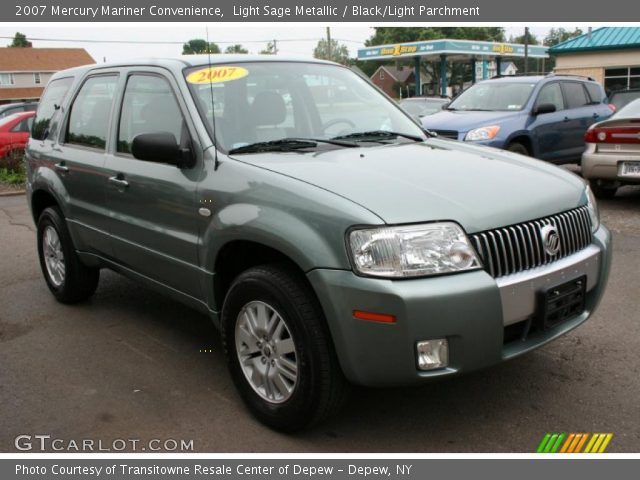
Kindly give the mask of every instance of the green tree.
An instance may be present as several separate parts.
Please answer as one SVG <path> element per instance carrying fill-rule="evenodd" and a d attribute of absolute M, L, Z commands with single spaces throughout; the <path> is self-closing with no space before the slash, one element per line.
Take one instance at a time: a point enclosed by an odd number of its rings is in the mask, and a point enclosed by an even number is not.
<path fill-rule="evenodd" d="M 543 43 L 546 47 L 547 46 L 551 47 L 575 37 L 582 35 L 583 33 L 582 29 L 577 28 L 572 32 L 568 31 L 563 28 L 551 28 L 548 33 L 545 37 Z"/>
<path fill-rule="evenodd" d="M 183 55 L 200 54 L 204 54 L 208 53 L 215 54 L 222 53 L 218 45 L 212 42 L 210 43 L 203 39 L 192 39 L 183 45 Z"/>
<path fill-rule="evenodd" d="M 25 48 L 32 47 L 32 43 L 28 41 L 26 35 L 22 33 L 18 32 L 16 32 L 12 42 L 8 47 L 15 48 Z"/>
<path fill-rule="evenodd" d="M 234 44 L 236 45 L 232 45 L 228 46 L 225 50 L 225 53 L 230 54 L 249 54 L 248 50 L 241 45 L 239 44 Z"/>
<path fill-rule="evenodd" d="M 278 51 L 277 48 L 275 40 L 271 42 L 268 42 L 266 49 L 260 51 L 260 54 L 277 54 Z"/>
<path fill-rule="evenodd" d="M 526 69 L 529 74 L 534 74 L 543 73 L 542 63 L 537 59 L 530 59 L 528 61 L 528 69 Z M 518 73 L 523 74 L 525 71 L 525 62 L 524 58 L 514 58 L 506 60 L 513 62 L 518 70 Z M 523 31 L 522 35 L 516 36 L 512 36 L 508 39 L 510 43 L 525 44 L 525 35 Z M 540 43 L 537 37 L 530 31 L 528 37 L 528 45 L 539 45 Z M 545 64 L 544 70 L 547 70 L 548 64 Z"/>
<path fill-rule="evenodd" d="M 343 65 L 348 63 L 349 59 L 349 53 L 348 49 L 344 44 L 340 44 L 337 40 L 331 38 L 330 50 L 328 40 L 323 38 L 319 40 L 313 52 L 314 58 L 332 61 Z"/>

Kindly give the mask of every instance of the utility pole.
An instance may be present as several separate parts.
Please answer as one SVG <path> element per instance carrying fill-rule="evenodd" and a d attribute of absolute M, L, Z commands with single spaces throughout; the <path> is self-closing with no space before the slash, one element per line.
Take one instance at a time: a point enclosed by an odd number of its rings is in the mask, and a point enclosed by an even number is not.
<path fill-rule="evenodd" d="M 331 40 L 330 27 L 326 27 L 327 41 L 327 60 L 331 60 Z"/>
<path fill-rule="evenodd" d="M 528 66 L 529 35 L 529 27 L 525 27 L 524 40 L 524 46 L 525 44 L 524 51 L 524 75 L 528 75 L 529 71 Z"/>

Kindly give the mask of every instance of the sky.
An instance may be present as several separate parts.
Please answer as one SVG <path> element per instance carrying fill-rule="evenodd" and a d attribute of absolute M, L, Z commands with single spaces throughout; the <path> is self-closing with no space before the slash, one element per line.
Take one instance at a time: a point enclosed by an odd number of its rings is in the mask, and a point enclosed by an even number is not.
<path fill-rule="evenodd" d="M 41 26 L 1 24 L 0 29 L 0 45 L 10 44 L 11 39 L 1 37 L 13 37 L 16 31 L 24 32 L 32 42 L 34 47 L 84 47 L 98 63 L 146 57 L 172 57 L 181 55 L 183 43 L 192 38 L 206 38 L 206 26 L 202 24 L 176 24 L 170 25 L 136 24 L 129 26 L 116 26 L 96 24 L 90 27 L 73 25 L 55 26 Z M 319 39 L 326 37 L 326 27 L 315 25 L 297 25 L 279 24 L 269 27 L 263 25 L 251 26 L 247 25 L 222 27 L 218 24 L 209 24 L 208 28 L 209 32 L 209 40 L 219 44 L 223 50 L 229 45 L 240 43 L 252 53 L 256 53 L 265 48 L 268 41 L 277 39 L 279 53 L 287 55 L 311 56 Z M 356 56 L 357 51 L 374 32 L 373 28 L 353 24 L 342 26 L 331 26 L 331 36 L 347 46 L 352 57 Z M 506 37 L 524 34 L 524 26 L 506 27 Z M 543 26 L 534 26 L 529 30 L 541 39 L 551 27 Z M 105 40 L 122 42 L 173 42 L 152 44 L 120 43 L 98 43 Z M 35 40 L 39 38 L 72 40 L 67 42 Z"/>

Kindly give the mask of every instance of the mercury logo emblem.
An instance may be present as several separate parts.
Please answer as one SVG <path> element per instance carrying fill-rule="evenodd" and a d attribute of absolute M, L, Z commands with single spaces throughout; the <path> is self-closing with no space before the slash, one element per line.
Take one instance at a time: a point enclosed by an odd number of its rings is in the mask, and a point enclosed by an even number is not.
<path fill-rule="evenodd" d="M 557 229 L 554 225 L 549 224 L 544 226 L 540 230 L 542 240 L 545 251 L 548 255 L 553 256 L 559 252 L 560 248 L 560 238 Z"/>

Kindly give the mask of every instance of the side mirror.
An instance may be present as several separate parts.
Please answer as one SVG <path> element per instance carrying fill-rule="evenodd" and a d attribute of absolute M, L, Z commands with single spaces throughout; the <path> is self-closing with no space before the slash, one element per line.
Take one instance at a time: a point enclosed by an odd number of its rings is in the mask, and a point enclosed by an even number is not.
<path fill-rule="evenodd" d="M 168 132 L 158 132 L 156 133 L 150 133 L 140 134 L 134 137 L 131 148 L 132 154 L 136 159 L 160 163 L 165 163 L 176 166 L 180 168 L 190 168 L 194 166 L 195 159 L 190 149 L 184 149 L 180 147 L 174 135 Z"/>
<path fill-rule="evenodd" d="M 556 107 L 554 104 L 550 103 L 544 103 L 534 107 L 533 112 L 534 115 L 544 114 L 548 113 L 552 113 L 556 111 Z"/>

